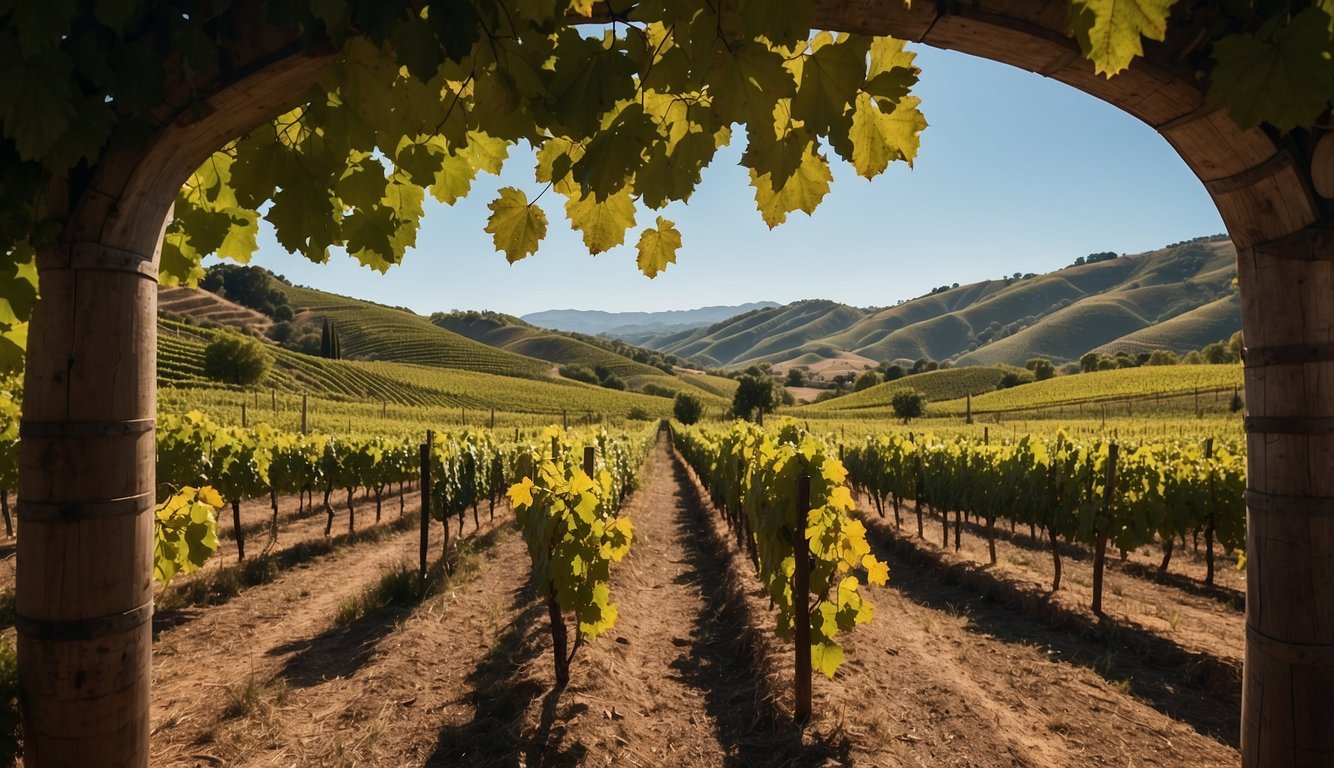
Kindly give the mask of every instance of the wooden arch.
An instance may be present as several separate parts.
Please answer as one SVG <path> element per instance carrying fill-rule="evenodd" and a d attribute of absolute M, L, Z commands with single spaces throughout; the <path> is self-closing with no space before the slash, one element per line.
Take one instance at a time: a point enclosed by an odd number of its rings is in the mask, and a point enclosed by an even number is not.
<path fill-rule="evenodd" d="M 49 206 L 66 223 L 61 241 L 38 252 L 42 295 L 30 331 L 22 427 L 17 611 L 27 766 L 144 766 L 148 765 L 154 473 L 157 248 L 171 203 L 185 179 L 212 151 L 293 105 L 313 81 L 329 57 L 300 52 L 294 33 L 256 26 L 239 36 L 213 80 L 174 86 L 158 114 L 161 129 L 144 149 L 108 156 L 85 180 L 52 190 Z M 968 3 L 919 2 L 907 10 L 899 0 L 824 0 L 820 27 L 895 36 L 1004 62 L 1058 79 L 1119 107 L 1153 126 L 1172 144 L 1208 188 L 1238 249 L 1246 354 L 1249 507 L 1247 641 L 1242 721 L 1242 757 L 1246 766 L 1334 766 L 1334 576 L 1334 220 L 1314 181 L 1331 174 L 1326 165 L 1313 171 L 1312 158 L 1334 155 L 1330 148 L 1237 127 L 1225 112 L 1205 106 L 1201 82 L 1184 62 L 1194 37 L 1181 30 L 1111 81 L 1095 75 L 1067 34 L 1068 0 L 972 0 Z"/>

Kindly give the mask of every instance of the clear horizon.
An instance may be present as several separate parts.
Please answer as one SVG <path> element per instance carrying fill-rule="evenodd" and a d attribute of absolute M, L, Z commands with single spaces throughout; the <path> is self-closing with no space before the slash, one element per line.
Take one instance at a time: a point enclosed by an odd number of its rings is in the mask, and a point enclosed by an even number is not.
<path fill-rule="evenodd" d="M 284 252 L 264 225 L 252 264 L 266 267 L 295 283 L 417 311 L 488 310 L 518 315 L 563 308 L 609 311 L 666 311 L 770 301 L 785 304 L 805 298 L 828 299 L 855 306 L 887 306 L 925 294 L 936 286 L 977 282 L 1019 272 L 1048 273 L 1092 252 L 1139 253 L 1226 229 L 1201 183 L 1157 132 L 1123 112 L 1063 84 L 1001 64 L 917 46 L 923 76 L 916 90 L 929 123 L 913 170 L 900 164 L 870 183 L 829 152 L 835 176 L 830 192 L 812 218 L 798 213 L 771 232 L 759 218 L 736 143 L 720 152 L 689 203 L 636 214 L 641 227 L 660 214 L 675 221 L 685 240 L 676 263 L 652 281 L 635 269 L 635 229 L 626 234 L 628 244 L 591 258 L 552 195 L 541 200 L 551 226 L 539 253 L 511 266 L 495 250 L 484 228 L 490 202 L 500 186 L 518 186 L 533 196 L 542 188 L 532 180 L 531 150 L 515 147 L 500 177 L 480 175 L 469 197 L 450 208 L 428 200 L 417 246 L 383 276 L 337 251 L 324 266 Z"/>

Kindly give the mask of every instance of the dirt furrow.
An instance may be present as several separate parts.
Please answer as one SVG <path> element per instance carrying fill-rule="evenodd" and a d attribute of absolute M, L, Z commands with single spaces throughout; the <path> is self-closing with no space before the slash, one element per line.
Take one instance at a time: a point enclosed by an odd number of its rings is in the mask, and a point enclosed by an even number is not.
<path fill-rule="evenodd" d="M 245 764 L 271 750 L 291 756 L 291 719 L 310 721 L 320 710 L 290 693 L 319 689 L 326 682 L 343 680 L 367 664 L 394 630 L 398 616 L 392 611 L 373 614 L 341 627 L 336 620 L 341 607 L 364 592 L 395 565 L 417 562 L 418 532 L 411 529 L 372 543 L 355 545 L 284 573 L 272 582 L 250 589 L 223 605 L 202 609 L 186 609 L 190 620 L 161 632 L 154 648 L 153 761 L 155 765 Z M 431 558 L 437 557 L 441 543 L 439 525 L 432 525 Z M 498 514 L 496 523 L 483 523 L 482 538 L 508 518 Z M 477 546 L 478 537 L 470 525 L 470 549 Z"/>

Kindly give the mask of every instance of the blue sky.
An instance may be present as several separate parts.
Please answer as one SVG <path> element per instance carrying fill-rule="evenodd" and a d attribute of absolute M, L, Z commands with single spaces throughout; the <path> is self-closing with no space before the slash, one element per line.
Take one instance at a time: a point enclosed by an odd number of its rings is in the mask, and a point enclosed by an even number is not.
<path fill-rule="evenodd" d="M 1059 268 L 1092 251 L 1140 252 L 1195 236 L 1225 231 L 1220 217 L 1201 184 L 1160 136 L 1127 114 L 1057 82 L 999 64 L 959 54 L 918 47 L 922 77 L 916 90 L 929 123 L 913 170 L 899 164 L 871 183 L 835 158 L 833 188 L 812 218 L 799 213 L 771 232 L 756 211 L 737 143 L 719 153 L 688 205 L 672 205 L 662 214 L 675 221 L 685 240 L 676 264 L 651 281 L 635 269 L 635 230 L 626 236 L 629 244 L 592 258 L 565 222 L 558 195 L 541 198 L 551 225 L 539 253 L 509 266 L 483 230 L 496 189 L 511 184 L 537 194 L 529 152 L 514 151 L 501 177 L 481 176 L 469 197 L 451 208 L 429 200 L 416 248 L 384 276 L 339 253 L 323 266 L 286 253 L 265 230 L 254 262 L 301 284 L 428 313 L 439 310 L 486 309 L 518 314 L 556 308 L 651 311 L 765 300 L 831 299 L 859 306 L 887 305 L 925 293 L 935 286 Z M 651 224 L 656 213 L 641 209 L 637 224 Z"/>

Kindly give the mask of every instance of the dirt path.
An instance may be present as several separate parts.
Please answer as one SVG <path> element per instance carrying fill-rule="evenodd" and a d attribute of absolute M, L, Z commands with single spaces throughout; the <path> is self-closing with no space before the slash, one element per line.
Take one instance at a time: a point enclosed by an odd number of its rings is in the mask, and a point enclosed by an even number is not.
<path fill-rule="evenodd" d="M 891 564 L 890 582 L 887 587 L 864 586 L 877 611 L 875 622 L 846 636 L 847 661 L 832 683 L 817 674 L 814 687 L 816 717 L 793 761 L 802 765 L 847 764 L 927 766 L 1234 766 L 1239 759 L 1225 732 L 1229 717 L 1237 717 L 1229 702 L 1214 702 L 1205 694 L 1180 691 L 1158 671 L 1133 657 L 1123 658 L 1093 641 L 1039 625 L 1017 611 L 985 600 L 969 590 L 947 585 L 881 547 L 877 553 Z M 771 615 L 747 564 L 748 600 L 762 627 L 782 707 L 790 708 L 791 651 L 774 640 Z M 713 535 L 726 536 L 721 522 L 713 522 Z M 729 542 L 733 562 L 745 560 Z"/>
<path fill-rule="evenodd" d="M 1140 575 L 1140 568 L 1126 568 L 1111 551 L 1104 577 L 1103 612 L 1123 633 L 1141 638 L 1144 644 L 1157 644 L 1166 655 L 1206 655 L 1219 662 L 1218 667 L 1233 667 L 1239 680 L 1244 651 L 1244 618 L 1241 603 L 1219 598 L 1225 593 L 1191 589 L 1179 579 L 1165 584 Z M 1062 547 L 1062 582 L 1060 590 L 1052 594 L 1053 563 L 1050 551 L 1043 544 L 1033 545 L 1026 532 L 997 537 L 997 564 L 991 566 L 984 532 L 977 526 L 964 525 L 959 550 L 954 549 L 954 524 L 951 516 L 949 546 L 942 549 L 942 527 L 939 515 L 926 515 L 925 539 L 917 539 L 915 512 L 905 507 L 902 530 L 895 529 L 891 511 L 882 519 L 871 511 L 862 516 L 869 528 L 948 564 L 962 564 L 978 570 L 999 581 L 1009 582 L 1056 615 L 1072 617 L 1091 626 L 1099 621 L 1092 611 L 1092 560 L 1071 547 Z M 1235 580 L 1235 569 L 1220 555 L 1218 571 Z M 1183 555 L 1177 559 L 1178 569 L 1190 558 Z M 862 509 L 874 509 L 869 503 L 862 503 Z"/>
<path fill-rule="evenodd" d="M 643 485 L 624 509 L 637 528 L 630 556 L 612 571 L 612 597 L 621 612 L 617 628 L 576 652 L 568 688 L 554 686 L 546 607 L 530 580 L 529 557 L 506 509 L 470 537 L 456 574 L 442 593 L 413 604 L 371 612 L 347 624 L 334 621 L 340 606 L 376 581 L 385 568 L 416 553 L 413 530 L 337 551 L 163 632 L 155 650 L 153 764 L 176 766 L 400 765 L 523 768 L 578 766 L 973 766 L 984 768 L 1067 766 L 1235 766 L 1239 760 L 1225 733 L 1231 704 L 1177 688 L 1155 667 L 1086 637 L 1035 623 L 1018 611 L 938 580 L 932 572 L 879 548 L 892 567 L 889 587 L 867 587 L 877 620 L 846 637 L 847 662 L 835 681 L 815 680 L 816 720 L 803 733 L 790 725 L 791 652 L 773 635 L 773 617 L 745 558 L 737 552 L 695 482 L 661 442 L 645 464 Z"/>
<path fill-rule="evenodd" d="M 698 530 L 709 522 L 683 483 L 685 476 L 672 458 L 665 437 L 655 446 L 644 469 L 643 486 L 623 511 L 636 525 L 630 556 L 612 572 L 611 589 L 620 617 L 614 631 L 578 651 L 568 690 L 543 702 L 544 708 L 531 707 L 525 718 L 525 730 L 536 735 L 529 749 L 528 765 L 602 764 L 656 766 L 714 766 L 745 753 L 750 764 L 770 764 L 775 752 L 774 734 L 756 713 L 760 691 L 737 642 L 740 630 L 719 599 L 717 589 L 725 564 L 701 542 Z M 548 654 L 542 653 L 531 675 L 549 687 Z"/>
<path fill-rule="evenodd" d="M 320 723 L 320 712 L 338 701 L 318 694 L 322 685 L 344 682 L 385 651 L 380 646 L 391 638 L 400 614 L 386 610 L 340 626 L 336 620 L 340 608 L 380 579 L 392 566 L 416 561 L 419 536 L 415 528 L 377 541 L 354 545 L 282 574 L 273 582 L 249 589 L 222 606 L 186 610 L 185 621 L 160 633 L 154 648 L 153 759 L 155 765 L 239 765 L 268 754 L 286 765 L 308 748 L 294 722 Z M 495 523 L 484 520 L 480 534 L 468 523 L 468 549 L 484 548 L 500 538 L 509 510 L 498 510 Z M 342 749 L 338 722 L 323 723 L 330 730 L 314 741 L 322 748 Z M 433 524 L 429 550 L 433 558 L 439 557 L 441 528 Z M 356 704 L 361 695 L 354 691 L 349 700 Z M 303 700 L 309 691 L 317 692 L 310 700 Z M 298 758 L 296 764 L 314 764 Z"/>

